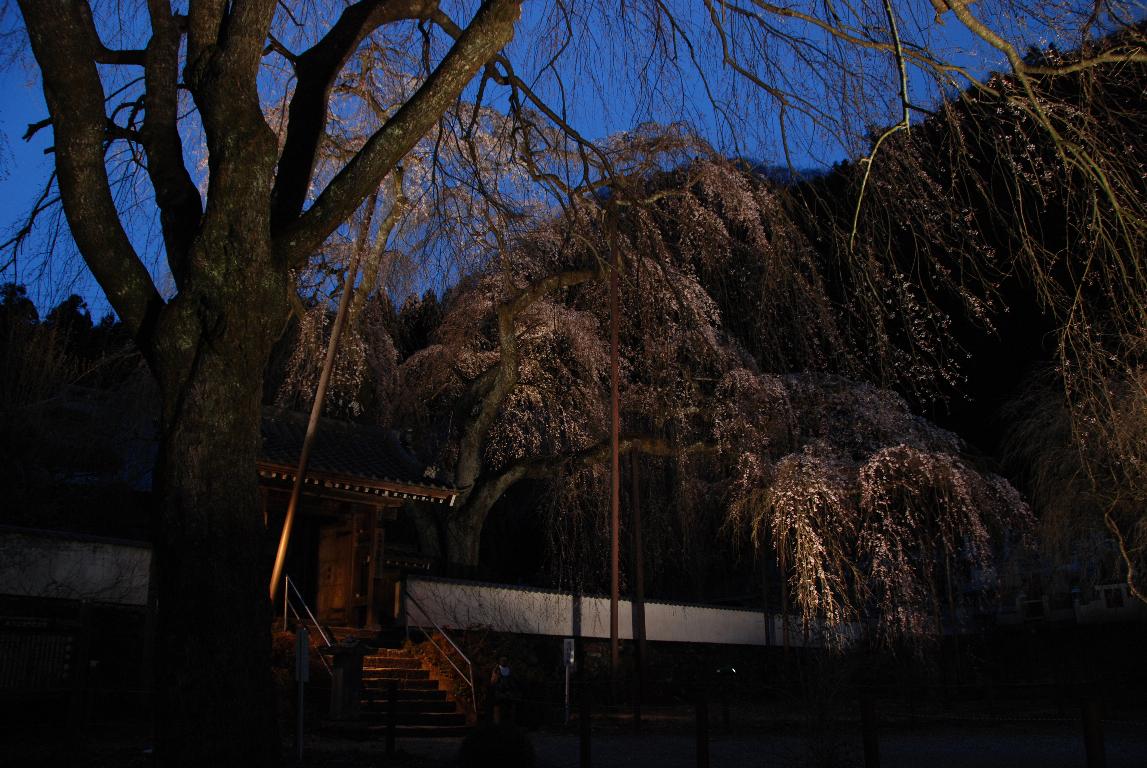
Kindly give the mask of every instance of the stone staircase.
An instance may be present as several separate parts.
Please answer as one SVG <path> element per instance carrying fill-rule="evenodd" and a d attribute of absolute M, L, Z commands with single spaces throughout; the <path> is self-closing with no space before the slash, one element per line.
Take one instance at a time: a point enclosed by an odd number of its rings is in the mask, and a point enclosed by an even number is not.
<path fill-rule="evenodd" d="M 372 738 L 384 736 L 387 728 L 388 694 L 391 683 L 396 686 L 396 737 L 434 737 L 463 735 L 468 732 L 465 714 L 447 691 L 443 690 L 419 657 L 402 649 L 380 648 L 363 659 L 362 695 L 358 721 L 350 725 L 354 730 Z"/>

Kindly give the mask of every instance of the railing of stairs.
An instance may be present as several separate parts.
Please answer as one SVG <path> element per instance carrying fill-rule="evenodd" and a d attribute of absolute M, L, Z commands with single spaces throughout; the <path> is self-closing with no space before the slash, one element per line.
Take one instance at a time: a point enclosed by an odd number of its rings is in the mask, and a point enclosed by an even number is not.
<path fill-rule="evenodd" d="M 408 592 L 404 583 L 402 587 L 402 593 L 405 604 L 414 606 L 423 617 L 425 621 L 429 622 L 461 658 L 468 671 L 463 671 L 450 655 L 435 641 L 432 634 L 424 632 L 424 634 L 438 652 L 470 687 L 473 710 L 476 716 L 478 714 L 472 664 L 470 660 L 462 650 L 437 623 L 415 598 Z M 409 635 L 409 617 L 406 621 L 407 634 Z"/>
<path fill-rule="evenodd" d="M 326 647 L 330 648 L 333 644 L 327 632 L 317 620 L 299 591 L 288 575 L 284 575 L 284 589 L 283 630 L 288 631 L 289 614 L 294 617 L 296 624 L 311 624 Z M 333 674 L 325 654 L 319 654 L 320 659 L 329 676 Z M 293 604 L 294 602 L 298 603 L 301 611 Z"/>

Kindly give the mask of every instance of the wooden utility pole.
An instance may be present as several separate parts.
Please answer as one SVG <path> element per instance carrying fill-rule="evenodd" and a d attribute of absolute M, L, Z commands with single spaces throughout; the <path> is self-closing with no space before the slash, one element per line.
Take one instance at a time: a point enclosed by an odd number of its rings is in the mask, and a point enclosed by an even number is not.
<path fill-rule="evenodd" d="M 302 446 L 278 548 L 269 587 L 270 599 L 274 602 L 283 571 L 293 525 L 300 499 L 311 452 L 325 398 L 335 361 L 341 332 L 346 321 L 358 273 L 361 256 L 364 246 L 360 244 L 354 251 L 352 261 L 345 274 L 343 288 L 334 322 Z M 364 229 L 369 230 L 370 219 L 368 215 Z"/>
<path fill-rule="evenodd" d="M 635 728 L 640 731 L 641 723 L 641 710 L 645 689 L 647 661 L 646 639 L 642 525 L 640 497 L 639 454 L 634 452 L 630 454 L 632 520 L 632 555 L 634 582 L 634 590 L 632 602 L 632 635 L 636 650 L 635 663 L 636 682 L 634 690 L 633 715 Z"/>
<path fill-rule="evenodd" d="M 765 647 L 771 647 L 773 631 L 770 612 L 769 573 L 773 556 L 773 551 L 770 542 L 768 527 L 766 527 L 764 539 L 765 543 L 760 558 L 762 573 L 762 609 L 765 627 Z"/>
<path fill-rule="evenodd" d="M 611 692 L 614 703 L 618 700 L 620 673 L 619 619 L 619 587 L 620 473 L 619 448 L 619 367 L 618 356 L 619 294 L 618 257 L 611 226 L 610 250 L 611 258 L 609 295 L 610 309 L 611 408 L 611 456 L 610 575 L 611 579 L 610 608 Z M 610 214 L 610 223 L 614 223 Z"/>
<path fill-rule="evenodd" d="M 789 612 L 788 593 L 787 570 L 784 558 L 780 556 L 779 560 L 780 568 L 780 589 L 782 628 L 782 641 L 784 649 L 784 658 L 787 663 L 790 644 Z"/>

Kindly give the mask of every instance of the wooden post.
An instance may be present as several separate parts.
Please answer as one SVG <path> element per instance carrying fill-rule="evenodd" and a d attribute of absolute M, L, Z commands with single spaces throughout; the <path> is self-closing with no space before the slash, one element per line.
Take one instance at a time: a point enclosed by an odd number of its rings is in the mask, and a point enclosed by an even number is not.
<path fill-rule="evenodd" d="M 769 609 L 769 574 L 771 546 L 766 542 L 764 552 L 761 557 L 762 575 L 762 608 L 764 623 L 765 646 L 767 648 L 773 644 L 772 639 L 772 632 L 771 619 Z M 765 541 L 768 542 L 768 535 L 766 530 Z"/>
<path fill-rule="evenodd" d="M 298 462 L 273 568 L 269 587 L 270 601 L 274 603 L 280 580 L 282 576 L 294 521 L 301 498 L 310 456 L 334 365 L 340 335 L 346 319 L 363 248 L 356 248 L 350 265 L 345 274 L 343 288 L 327 348 L 308 422 L 299 454 Z"/>
<path fill-rule="evenodd" d="M 371 540 L 367 578 L 367 597 L 366 626 L 373 629 L 381 629 L 382 621 L 378 607 L 380 597 L 377 593 L 378 581 L 383 575 L 384 552 L 385 546 L 385 530 L 382 506 L 375 506 L 370 513 L 371 524 L 370 528 Z"/>
<path fill-rule="evenodd" d="M 591 754 L 591 701 L 589 687 L 583 682 L 579 689 L 579 768 L 591 768 L 592 763 Z"/>
<path fill-rule="evenodd" d="M 787 570 L 782 559 L 780 571 L 780 587 L 782 630 L 782 639 L 784 651 L 784 660 L 788 662 L 790 643 L 790 634 L 788 610 L 789 610 L 788 597 Z M 787 673 L 787 662 L 785 668 Z"/>
<path fill-rule="evenodd" d="M 610 617 L 611 703 L 616 704 L 619 698 L 620 669 L 619 616 L 619 594 L 620 478 L 619 441 L 619 296 L 618 255 L 613 240 L 611 227 L 611 261 L 609 291 L 610 329 L 611 402 L 610 441 L 611 446 L 610 517 Z M 612 226 L 613 220 L 612 213 L 609 218 Z"/>
<path fill-rule="evenodd" d="M 640 497 L 640 479 L 639 474 L 640 456 L 636 453 L 630 453 L 632 521 L 632 554 L 634 577 L 634 590 L 631 615 L 632 621 L 632 634 L 635 651 L 635 682 L 633 694 L 633 722 L 635 731 L 640 732 L 648 662 L 647 653 L 645 610 L 642 523 Z"/>

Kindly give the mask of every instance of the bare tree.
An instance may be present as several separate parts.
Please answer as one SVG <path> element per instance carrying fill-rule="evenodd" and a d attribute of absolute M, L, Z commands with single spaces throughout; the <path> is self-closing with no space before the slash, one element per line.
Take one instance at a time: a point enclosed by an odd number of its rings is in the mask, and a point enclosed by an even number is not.
<path fill-rule="evenodd" d="M 59 191 L 73 238 L 120 318 L 129 327 L 158 381 L 162 398 L 161 449 L 155 478 L 159 499 L 155 542 L 159 583 L 158 749 L 165 764 L 277 764 L 279 750 L 270 675 L 263 526 L 255 496 L 254 472 L 263 366 L 286 317 L 290 270 L 299 267 L 356 210 L 436 121 L 481 67 L 510 39 L 520 8 L 514 0 L 494 0 L 481 6 L 449 49 L 439 55 L 399 107 L 315 197 L 311 195 L 316 150 L 323 137 L 330 94 L 344 66 L 365 39 L 390 25 L 425 21 L 442 12 L 429 2 L 361 2 L 327 14 L 307 6 L 304 47 L 285 55 L 294 78 L 281 149 L 267 120 L 260 91 L 266 48 L 281 37 L 277 30 L 297 24 L 275 1 L 236 3 L 192 2 L 184 15 L 161 1 L 104 18 L 83 2 L 21 2 L 20 9 L 43 80 L 53 134 Z M 122 140 L 139 150 L 160 216 L 166 260 L 177 289 L 172 297 L 161 295 L 123 225 L 112 194 L 106 161 L 109 144 Z M 207 158 L 206 202 L 184 160 L 181 118 L 187 105 L 194 108 Z M 143 70 L 135 91 L 115 96 L 101 68 Z M 191 105 L 181 104 L 180 92 L 189 93 Z"/>

